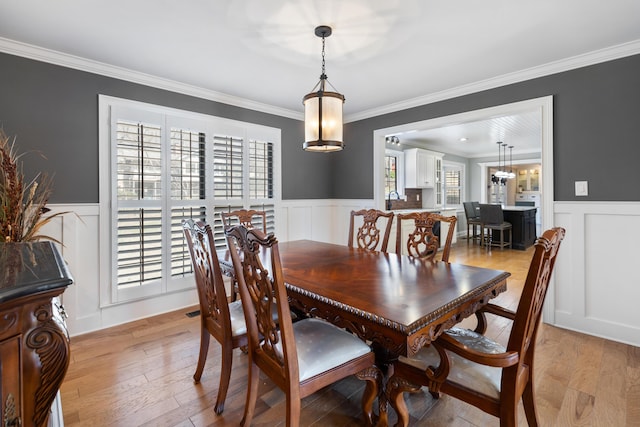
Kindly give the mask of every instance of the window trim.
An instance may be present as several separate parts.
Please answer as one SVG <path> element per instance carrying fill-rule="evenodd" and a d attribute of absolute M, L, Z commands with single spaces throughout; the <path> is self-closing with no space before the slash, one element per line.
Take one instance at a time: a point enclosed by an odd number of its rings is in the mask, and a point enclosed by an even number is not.
<path fill-rule="evenodd" d="M 182 126 L 203 131 L 207 137 L 206 152 L 212 154 L 214 148 L 209 143 L 215 134 L 241 135 L 248 146 L 250 140 L 273 142 L 273 198 L 256 201 L 249 199 L 249 191 L 244 192 L 242 198 L 231 201 L 213 199 L 213 184 L 206 184 L 206 200 L 175 200 L 170 197 L 161 200 L 162 208 L 168 213 L 163 220 L 163 231 L 170 227 L 171 210 L 176 207 L 176 203 L 186 206 L 207 206 L 207 221 L 213 225 L 216 220 L 216 208 L 230 204 L 255 205 L 267 200 L 277 214 L 281 201 L 281 129 L 244 122 L 183 110 L 103 95 L 98 96 L 99 185 L 99 211 L 100 307 L 115 305 L 139 299 L 151 298 L 164 295 L 168 293 L 194 288 L 195 285 L 190 275 L 179 277 L 166 276 L 156 284 L 141 286 L 129 289 L 119 289 L 114 280 L 117 245 L 113 245 L 115 231 L 112 226 L 113 210 L 117 208 L 115 189 L 112 183 L 112 172 L 116 171 L 116 156 L 112 155 L 111 136 L 116 129 L 112 114 L 129 109 L 135 112 L 136 117 L 147 116 L 149 120 L 161 117 L 170 119 L 159 123 L 168 131 L 171 127 Z M 164 244 L 170 244 L 171 230 L 163 234 Z M 170 271 L 172 266 L 163 262 L 163 271 Z M 163 145 L 163 154 L 169 153 L 171 147 Z M 248 168 L 249 156 L 244 156 L 243 161 Z M 205 166 L 208 174 L 212 168 L 208 161 Z M 170 163 L 170 157 L 165 154 L 163 162 Z"/>

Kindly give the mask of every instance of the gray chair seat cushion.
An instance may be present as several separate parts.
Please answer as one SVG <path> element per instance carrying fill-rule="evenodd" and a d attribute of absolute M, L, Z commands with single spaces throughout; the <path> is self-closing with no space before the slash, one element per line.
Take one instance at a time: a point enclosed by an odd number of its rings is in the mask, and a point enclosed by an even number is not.
<path fill-rule="evenodd" d="M 448 379 L 493 397 L 499 399 L 502 369 L 481 365 L 458 356 L 452 352 L 448 352 L 451 360 L 451 368 Z M 493 354 L 503 353 L 507 350 L 501 345 L 486 337 L 473 331 L 461 328 L 452 328 L 445 333 L 471 349 L 484 353 Z M 436 367 L 440 364 L 440 358 L 436 350 L 430 346 L 422 348 L 416 355 L 409 358 L 405 357 L 400 358 L 401 362 L 425 371 L 429 365 Z"/>
<path fill-rule="evenodd" d="M 330 370 L 351 360 L 366 354 L 371 351 L 367 344 L 354 335 L 323 320 L 311 318 L 301 320 L 293 324 L 293 328 L 296 342 L 299 370 L 299 380 L 303 381 L 321 373 Z M 282 356 L 281 340 L 276 348 Z"/>
<path fill-rule="evenodd" d="M 247 333 L 247 328 L 242 305 L 241 300 L 237 300 L 230 303 L 229 304 L 230 319 L 231 323 L 231 328 L 232 336 L 238 336 Z M 277 307 L 274 301 L 272 308 L 273 318 L 276 322 L 278 318 Z"/>
<path fill-rule="evenodd" d="M 233 302 L 229 303 L 229 308 L 231 324 L 231 328 L 232 336 L 238 336 L 247 333 L 247 328 L 242 306 L 241 299 Z"/>

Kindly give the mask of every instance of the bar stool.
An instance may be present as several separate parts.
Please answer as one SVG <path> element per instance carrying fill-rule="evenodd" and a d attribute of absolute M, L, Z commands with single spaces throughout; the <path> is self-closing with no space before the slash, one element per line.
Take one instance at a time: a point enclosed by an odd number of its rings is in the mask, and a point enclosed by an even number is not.
<path fill-rule="evenodd" d="M 503 211 L 501 205 L 491 204 L 480 204 L 481 240 L 481 244 L 484 243 L 488 247 L 497 246 L 504 250 L 504 246 L 512 247 L 512 224 L 504 221 Z M 500 231 L 500 242 L 493 241 L 493 231 Z M 509 239 L 507 242 L 504 238 L 505 230 L 507 230 Z M 485 238 L 485 230 L 489 231 L 488 232 Z"/>

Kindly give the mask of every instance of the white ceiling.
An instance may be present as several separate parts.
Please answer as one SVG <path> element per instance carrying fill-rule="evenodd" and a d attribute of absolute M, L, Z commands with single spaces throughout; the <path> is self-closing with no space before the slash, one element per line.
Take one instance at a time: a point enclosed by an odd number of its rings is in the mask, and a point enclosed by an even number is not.
<path fill-rule="evenodd" d="M 326 70 L 330 83 L 346 97 L 345 116 L 355 118 L 392 110 L 417 99 L 426 99 L 487 82 L 563 62 L 578 62 L 581 57 L 612 49 L 637 51 L 640 44 L 640 0 L 539 0 L 535 1 L 477 0 L 438 1 L 431 0 L 119 0 L 0 0 L 0 47 L 16 42 L 79 58 L 175 82 L 212 93 L 275 107 L 302 118 L 302 97 L 313 89 L 320 75 L 321 59 L 321 40 L 314 35 L 314 28 L 321 24 L 333 26 L 333 35 L 326 39 Z M 509 132 L 508 126 L 531 120 L 510 117 L 471 127 L 447 129 L 447 133 L 455 136 L 480 132 Z M 495 145 L 494 135 L 482 137 Z"/>

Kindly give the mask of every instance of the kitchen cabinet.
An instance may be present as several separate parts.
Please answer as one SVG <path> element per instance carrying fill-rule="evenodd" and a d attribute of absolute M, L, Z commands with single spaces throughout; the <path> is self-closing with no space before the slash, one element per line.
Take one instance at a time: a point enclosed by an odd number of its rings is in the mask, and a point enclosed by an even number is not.
<path fill-rule="evenodd" d="M 28 426 L 45 426 L 50 416 L 52 406 L 69 364 L 69 341 L 60 306 L 56 304 L 57 299 L 73 281 L 58 252 L 51 242 L 29 243 L 0 243 L 0 372 L 1 378 L 0 393 L 3 425 Z"/>
<path fill-rule="evenodd" d="M 427 150 L 416 148 L 405 150 L 405 188 L 436 188 L 440 187 L 442 172 L 442 164 L 443 154 Z M 440 199 L 442 198 L 441 189 L 439 189 Z"/>
<path fill-rule="evenodd" d="M 540 168 L 534 168 L 532 169 L 519 169 L 517 172 L 517 186 L 518 184 L 517 192 L 532 191 L 536 192 L 540 191 Z"/>

